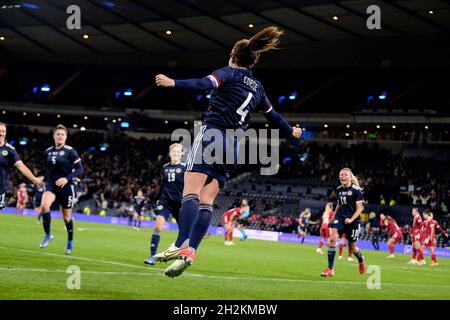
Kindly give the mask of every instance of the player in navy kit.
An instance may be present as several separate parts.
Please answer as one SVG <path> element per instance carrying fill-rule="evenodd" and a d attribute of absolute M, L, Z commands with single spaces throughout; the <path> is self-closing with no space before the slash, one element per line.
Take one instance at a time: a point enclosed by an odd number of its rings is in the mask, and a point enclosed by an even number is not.
<path fill-rule="evenodd" d="M 45 191 L 42 197 L 41 210 L 45 235 L 43 240 L 39 246 L 44 249 L 53 238 L 50 230 L 51 218 L 50 209 L 53 202 L 56 201 L 61 207 L 61 211 L 66 227 L 68 234 L 68 241 L 65 253 L 70 254 L 73 249 L 73 230 L 72 209 L 75 197 L 75 192 L 73 183 L 73 179 L 81 174 L 83 170 L 81 159 L 76 151 L 70 146 L 66 145 L 67 135 L 67 128 L 62 125 L 58 125 L 53 131 L 54 145 L 45 151 L 44 156 L 46 165 L 45 186 Z"/>
<path fill-rule="evenodd" d="M 143 190 L 138 190 L 137 195 L 133 198 L 132 203 L 132 212 L 134 223 L 134 229 L 139 230 L 140 230 L 142 216 L 147 206 L 147 202 L 143 194 Z"/>
<path fill-rule="evenodd" d="M 19 156 L 16 150 L 13 146 L 6 142 L 6 124 L 0 122 L 0 210 L 6 207 L 6 200 L 7 182 L 9 174 L 9 169 L 13 167 L 17 168 L 26 178 L 38 186 L 42 186 L 43 182 L 43 177 L 35 177 L 33 173 L 29 169 L 22 161 Z"/>
<path fill-rule="evenodd" d="M 158 198 L 156 212 L 157 217 L 150 244 L 150 257 L 143 263 L 154 265 L 158 257 L 156 255 L 158 246 L 160 239 L 160 233 L 163 228 L 166 221 L 168 221 L 171 214 L 178 222 L 179 216 L 179 211 L 181 207 L 182 194 L 184 183 L 184 176 L 186 169 L 186 164 L 182 163 L 181 160 L 183 153 L 183 148 L 181 144 L 176 143 L 169 146 L 169 152 L 170 162 L 164 165 L 161 172 L 161 181 L 160 194 Z M 173 247 L 174 243 L 170 246 Z"/>
<path fill-rule="evenodd" d="M 340 171 L 339 176 L 341 184 L 337 189 L 338 204 L 335 213 L 335 215 L 330 225 L 331 229 L 331 236 L 328 245 L 328 267 L 320 275 L 324 277 L 330 277 L 334 276 L 333 266 L 336 249 L 335 247 L 338 237 L 345 233 L 349 245 L 349 249 L 355 256 L 358 260 L 359 264 L 359 271 L 362 275 L 365 271 L 365 265 L 364 258 L 361 251 L 357 246 L 357 241 L 359 233 L 359 226 L 360 216 L 364 208 L 363 204 L 364 200 L 362 191 L 357 179 L 349 168 L 345 168 Z"/>
<path fill-rule="evenodd" d="M 236 160 L 236 141 L 230 143 L 224 138 L 226 129 L 246 129 L 251 113 L 257 111 L 263 112 L 267 119 L 286 134 L 298 138 L 302 135 L 300 128 L 290 126 L 288 122 L 274 110 L 265 93 L 263 86 L 252 74 L 251 70 L 258 61 L 261 53 L 276 48 L 283 33 L 276 27 L 267 27 L 249 39 L 243 39 L 235 43 L 230 55 L 228 66 L 218 69 L 208 76 L 200 79 L 175 80 L 161 74 L 156 76 L 156 84 L 160 87 L 174 87 L 195 90 L 212 89 L 210 105 L 203 122 L 202 129 L 196 138 L 189 153 L 183 193 L 182 205 L 180 212 L 178 237 L 175 245 L 164 252 L 166 260 L 177 259 L 165 271 L 166 276 L 173 277 L 178 276 L 195 261 L 195 253 L 209 226 L 214 201 L 220 189 L 226 181 L 229 173 L 228 168 L 225 164 L 207 161 L 202 152 L 215 138 L 211 132 L 215 129 L 222 134 L 222 142 L 225 147 L 225 152 Z M 201 142 L 203 148 L 198 148 Z"/>

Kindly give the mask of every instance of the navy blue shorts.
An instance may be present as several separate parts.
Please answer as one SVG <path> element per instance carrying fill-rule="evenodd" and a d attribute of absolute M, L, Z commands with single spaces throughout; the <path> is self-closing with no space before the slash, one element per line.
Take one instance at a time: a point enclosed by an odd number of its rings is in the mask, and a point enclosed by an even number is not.
<path fill-rule="evenodd" d="M 298 231 L 301 232 L 299 231 L 306 233 L 307 229 L 307 227 L 298 227 Z"/>
<path fill-rule="evenodd" d="M 75 192 L 74 185 L 70 183 L 67 183 L 63 188 L 57 187 L 54 183 L 50 183 L 46 182 L 45 185 L 45 192 L 52 192 L 56 197 L 56 201 L 62 208 L 66 209 L 70 209 L 73 207 L 73 203 L 75 199 Z"/>
<path fill-rule="evenodd" d="M 359 221 L 354 221 L 353 223 L 349 224 L 345 224 L 344 219 L 334 219 L 332 223 L 330 224 L 330 228 L 335 228 L 338 230 L 339 236 L 346 235 L 346 239 L 351 242 L 355 242 L 358 240 L 359 232 Z"/>
<path fill-rule="evenodd" d="M 230 175 L 230 172 L 237 161 L 238 153 L 238 147 L 239 145 L 237 139 L 227 138 L 226 137 L 225 129 L 216 126 L 211 124 L 203 124 L 201 130 L 197 135 L 190 150 L 187 161 L 187 167 L 186 171 L 191 172 L 198 172 L 203 173 L 219 181 L 220 188 L 222 188 L 225 184 Z M 207 147 L 213 143 L 217 133 L 220 133 L 223 145 L 223 155 L 219 158 L 222 160 L 218 163 L 211 163 L 204 158 L 205 154 L 210 154 L 215 155 L 214 152 L 209 151 L 213 146 Z M 233 163 L 226 164 L 227 154 L 231 154 L 227 156 L 231 158 Z M 213 145 L 217 145 L 217 141 L 216 143 Z M 205 153 L 205 148 L 207 152 Z"/>
<path fill-rule="evenodd" d="M 159 199 L 156 204 L 157 207 L 155 213 L 156 215 L 160 215 L 164 217 L 166 221 L 169 221 L 171 213 L 178 223 L 179 216 L 179 212 L 181 207 L 181 201 L 176 201 L 161 199 Z"/>

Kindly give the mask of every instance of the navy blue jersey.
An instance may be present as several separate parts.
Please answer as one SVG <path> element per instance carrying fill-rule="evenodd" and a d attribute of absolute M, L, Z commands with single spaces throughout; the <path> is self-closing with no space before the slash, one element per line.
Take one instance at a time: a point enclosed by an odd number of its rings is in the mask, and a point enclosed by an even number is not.
<path fill-rule="evenodd" d="M 358 202 L 364 202 L 362 190 L 359 186 L 353 184 L 347 188 L 341 185 L 337 189 L 338 206 L 339 206 L 335 215 L 334 220 L 340 220 L 344 221 L 347 218 L 351 218 L 356 211 L 356 207 Z M 355 221 L 359 221 L 359 216 Z"/>
<path fill-rule="evenodd" d="M 301 218 L 300 216 L 300 221 L 303 226 L 299 225 L 302 228 L 306 228 L 308 226 L 309 222 L 309 217 L 307 216 L 302 216 Z"/>
<path fill-rule="evenodd" d="M 133 199 L 132 203 L 133 205 L 134 211 L 138 213 L 142 212 L 142 211 L 146 206 L 147 202 L 144 197 L 140 197 L 136 196 Z"/>
<path fill-rule="evenodd" d="M 272 108 L 271 104 L 266 95 L 262 85 L 257 79 L 253 77 L 250 70 L 234 68 L 227 66 L 214 71 L 209 77 L 218 87 L 211 91 L 211 96 L 210 105 L 204 120 L 207 123 L 211 123 L 223 128 L 245 128 L 250 118 L 250 114 L 255 111 L 265 112 L 269 112 Z"/>
<path fill-rule="evenodd" d="M 168 163 L 163 166 L 161 174 L 161 183 L 160 194 L 159 199 L 162 199 L 176 201 L 181 201 L 184 185 L 184 176 L 186 169 L 186 164 L 182 163 L 175 165 L 170 164 L 172 163 Z"/>
<path fill-rule="evenodd" d="M 0 194 L 6 193 L 7 187 L 7 182 L 10 168 L 14 166 L 17 163 L 21 161 L 20 157 L 13 146 L 7 143 L 0 147 Z"/>
<path fill-rule="evenodd" d="M 45 182 L 50 183 L 55 183 L 58 179 L 62 178 L 66 178 L 72 173 L 75 164 L 81 161 L 80 157 L 79 157 L 77 152 L 71 147 L 66 145 L 57 149 L 55 146 L 53 146 L 47 149 L 44 154 L 46 163 L 46 169 Z M 68 178 L 70 184 L 72 179 Z"/>

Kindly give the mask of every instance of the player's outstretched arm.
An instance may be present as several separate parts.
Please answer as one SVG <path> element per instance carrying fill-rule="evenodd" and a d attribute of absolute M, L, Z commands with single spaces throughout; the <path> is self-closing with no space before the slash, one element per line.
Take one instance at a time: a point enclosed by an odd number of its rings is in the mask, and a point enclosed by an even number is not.
<path fill-rule="evenodd" d="M 187 79 L 183 80 L 179 79 L 172 79 L 162 74 L 158 74 L 155 78 L 155 82 L 158 87 L 171 88 L 175 87 L 187 89 L 192 90 L 198 90 L 213 89 L 217 88 L 217 86 L 213 79 L 209 76 L 199 79 Z"/>
<path fill-rule="evenodd" d="M 287 134 L 292 136 L 297 139 L 301 137 L 302 131 L 301 129 L 297 127 L 293 127 L 287 122 L 285 118 L 278 113 L 272 108 L 269 112 L 265 112 L 264 115 L 269 122 L 273 123 L 280 129 Z"/>

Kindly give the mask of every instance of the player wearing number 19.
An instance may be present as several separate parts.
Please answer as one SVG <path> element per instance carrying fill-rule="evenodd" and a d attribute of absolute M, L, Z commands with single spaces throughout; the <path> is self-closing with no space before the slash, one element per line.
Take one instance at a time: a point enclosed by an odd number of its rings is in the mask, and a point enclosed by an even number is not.
<path fill-rule="evenodd" d="M 184 183 L 184 176 L 186 169 L 186 164 L 181 162 L 183 151 L 183 146 L 177 142 L 169 146 L 169 152 L 170 162 L 166 164 L 162 167 L 160 192 L 156 206 L 156 221 L 150 243 L 150 257 L 144 261 L 145 264 L 154 265 L 158 257 L 158 256 L 155 257 L 160 239 L 160 233 L 171 214 L 177 222 L 179 218 L 179 211 L 181 206 L 182 194 Z"/>
<path fill-rule="evenodd" d="M 50 211 L 52 203 L 55 201 L 61 206 L 61 211 L 66 227 L 68 234 L 68 241 L 65 253 L 70 254 L 73 249 L 73 232 L 72 209 L 73 203 L 75 196 L 74 186 L 72 180 L 81 174 L 83 170 L 80 158 L 75 150 L 66 144 L 68 130 L 64 125 L 58 125 L 53 131 L 54 145 L 44 152 L 44 159 L 46 164 L 45 185 L 45 191 L 42 197 L 41 204 L 41 210 L 45 235 L 43 240 L 39 246 L 44 249 L 53 238 L 50 230 L 51 218 Z"/>
<path fill-rule="evenodd" d="M 335 247 L 338 237 L 345 233 L 349 246 L 349 250 L 353 253 L 358 260 L 359 264 L 359 271 L 362 275 L 365 271 L 365 265 L 364 258 L 361 251 L 357 246 L 357 242 L 359 231 L 359 224 L 360 216 L 364 208 L 363 205 L 364 200 L 363 197 L 362 190 L 357 179 L 349 168 L 345 168 L 340 171 L 339 177 L 341 184 L 337 189 L 337 193 L 338 203 L 332 223 L 330 224 L 331 230 L 331 236 L 328 245 L 328 267 L 320 275 L 324 277 L 330 277 L 334 276 L 333 268 L 336 249 Z"/>
<path fill-rule="evenodd" d="M 188 157 L 183 194 L 182 206 L 180 212 L 178 237 L 174 247 L 166 250 L 166 260 L 178 259 L 165 270 L 165 274 L 170 277 L 178 276 L 195 261 L 195 252 L 208 228 L 211 218 L 212 210 L 215 199 L 219 191 L 224 185 L 229 175 L 229 168 L 226 164 L 210 161 L 204 155 L 202 151 L 212 143 L 217 144 L 217 132 L 221 133 L 222 138 L 224 158 L 237 158 L 237 141 L 227 141 L 225 129 L 246 129 L 252 112 L 259 111 L 263 113 L 269 121 L 289 135 L 299 139 L 302 129 L 291 127 L 287 121 L 274 110 L 265 93 L 263 86 L 253 75 L 251 70 L 258 61 L 261 53 L 276 48 L 283 32 L 275 27 L 267 27 L 249 39 L 243 39 L 236 42 L 231 52 L 228 66 L 218 69 L 208 76 L 200 79 L 175 80 L 161 74 L 156 76 L 156 84 L 160 87 L 171 87 L 195 90 L 212 90 L 210 104 L 201 129 L 193 144 Z"/>

